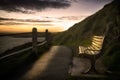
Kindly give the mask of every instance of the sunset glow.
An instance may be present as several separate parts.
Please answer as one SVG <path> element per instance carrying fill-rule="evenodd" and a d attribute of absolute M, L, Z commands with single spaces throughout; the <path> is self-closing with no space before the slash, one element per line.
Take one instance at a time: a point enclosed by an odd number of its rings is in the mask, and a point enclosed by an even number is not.
<path fill-rule="evenodd" d="M 32 2 L 34 2 L 37 4 L 32 6 L 34 7 L 31 7 L 31 4 L 23 3 L 19 4 L 17 7 L 15 3 L 11 4 L 10 5 L 11 7 L 8 5 L 4 6 L 1 5 L 0 8 L 0 33 L 14 33 L 27 32 L 31 32 L 32 28 L 35 27 L 37 28 L 39 32 L 42 32 L 46 30 L 44 29 L 47 29 L 52 32 L 59 32 L 67 30 L 70 27 L 76 23 L 77 23 L 84 19 L 92 14 L 93 14 L 103 7 L 106 4 L 112 1 L 113 0 L 106 0 L 102 2 L 103 1 L 93 0 L 94 1 L 88 0 L 64 0 L 63 2 L 60 0 L 56 0 L 56 3 L 55 0 L 40 0 L 39 1 L 39 2 L 43 2 L 38 4 L 35 2 L 38 1 L 38 0 L 36 0 Z M 42 6 L 42 3 L 46 4 L 47 1 L 51 5 L 48 5 Z M 59 4 L 55 6 L 54 3 Z M 4 4 L 5 4 L 4 0 L 3 0 Z M 38 5 L 41 4 L 41 6 Z M 7 0 L 9 1 L 11 0 Z M 2 0 L 1 3 L 2 4 Z"/>

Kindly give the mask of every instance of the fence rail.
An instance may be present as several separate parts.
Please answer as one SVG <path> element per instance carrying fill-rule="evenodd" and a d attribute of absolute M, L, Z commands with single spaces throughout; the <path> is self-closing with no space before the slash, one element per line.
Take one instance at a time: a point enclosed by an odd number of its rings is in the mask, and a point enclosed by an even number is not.
<path fill-rule="evenodd" d="M 27 51 L 31 49 L 33 53 L 38 54 L 37 52 L 37 48 L 38 46 L 42 46 L 47 43 L 48 44 L 49 44 L 51 39 L 50 40 L 50 35 L 47 33 L 49 33 L 47 29 L 45 33 L 46 35 L 46 37 L 45 35 L 46 39 L 38 44 L 37 43 L 37 29 L 35 28 L 33 28 L 32 34 L 33 32 L 32 42 L 32 46 L 18 51 L 14 52 L 4 56 L 0 57 L 0 60 L 4 59 L 11 56 L 22 53 L 22 52 Z"/>
<path fill-rule="evenodd" d="M 11 56 L 22 53 L 22 52 L 27 51 L 33 48 L 31 47 L 33 46 L 26 48 L 12 53 L 4 56 L 0 57 L 0 60 L 4 59 L 10 56 Z M 45 44 L 46 43 L 48 42 L 46 41 L 43 42 L 37 45 L 40 46 L 41 46 Z"/>

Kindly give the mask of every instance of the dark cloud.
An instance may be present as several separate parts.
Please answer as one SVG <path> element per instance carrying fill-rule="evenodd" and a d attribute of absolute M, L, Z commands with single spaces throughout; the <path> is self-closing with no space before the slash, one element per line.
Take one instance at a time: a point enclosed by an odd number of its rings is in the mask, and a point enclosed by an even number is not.
<path fill-rule="evenodd" d="M 71 0 L 0 0 L 0 10 L 4 10 L 10 12 L 19 12 L 26 13 L 30 13 L 34 10 L 38 10 L 39 11 L 43 10 L 47 8 L 65 8 L 70 6 Z"/>
<path fill-rule="evenodd" d="M 5 18 L 0 17 L 0 21 L 10 20 L 14 20 L 15 19 Z"/>
<path fill-rule="evenodd" d="M 23 23 L 15 22 L 3 22 L 5 23 L 0 23 L 0 25 L 34 25 L 47 26 L 53 26 L 53 24 L 49 24 L 45 23 L 46 24 L 40 23 L 27 23 L 21 22 Z"/>
<path fill-rule="evenodd" d="M 33 19 L 35 20 L 31 19 L 18 19 L 8 18 L 4 18 L 0 17 L 0 22 L 7 21 L 13 21 L 26 22 L 54 22 L 51 20 L 41 20 Z"/>
<path fill-rule="evenodd" d="M 47 24 L 54 21 L 50 20 L 40 20 L 34 19 L 36 20 L 30 19 L 18 19 L 8 18 L 4 18 L 0 17 L 0 25 L 34 25 L 32 24 L 37 25 L 45 25 L 43 26 L 48 25 L 49 26 L 53 24 Z"/>
<path fill-rule="evenodd" d="M 36 19 L 22 19 L 8 18 L 0 17 L 0 25 L 33 25 L 31 24 L 38 25 L 45 25 L 43 26 L 48 25 L 50 26 L 52 23 L 53 22 L 61 22 L 65 20 L 79 20 L 84 17 L 86 16 L 64 16 L 62 17 L 44 17 L 44 20 Z M 57 21 L 49 19 L 51 18 L 55 18 L 56 20 Z"/>
<path fill-rule="evenodd" d="M 30 25 L 27 23 L 23 23 L 11 22 L 3 22 L 5 23 L 0 23 L 0 25 Z"/>
<path fill-rule="evenodd" d="M 114 0 L 71 0 L 74 2 L 79 2 L 83 1 L 86 2 L 90 2 L 95 3 L 100 2 L 104 3 L 105 2 L 110 2 Z"/>
<path fill-rule="evenodd" d="M 79 20 L 87 16 L 62 16 L 64 17 L 60 17 L 57 19 L 62 20 Z"/>

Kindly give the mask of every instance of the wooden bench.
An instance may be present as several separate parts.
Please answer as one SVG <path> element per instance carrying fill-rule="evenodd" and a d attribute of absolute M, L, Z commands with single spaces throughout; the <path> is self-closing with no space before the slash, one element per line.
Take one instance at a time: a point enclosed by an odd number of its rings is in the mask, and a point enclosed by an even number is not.
<path fill-rule="evenodd" d="M 91 67 L 89 71 L 87 72 L 84 73 L 90 73 L 88 72 L 92 73 L 96 73 L 97 72 L 95 68 L 95 62 L 97 58 L 96 57 L 100 52 L 102 48 L 102 45 L 104 40 L 104 36 L 93 36 L 91 45 L 87 46 L 89 47 L 79 46 L 79 56 L 82 57 L 90 59 L 91 63 Z"/>

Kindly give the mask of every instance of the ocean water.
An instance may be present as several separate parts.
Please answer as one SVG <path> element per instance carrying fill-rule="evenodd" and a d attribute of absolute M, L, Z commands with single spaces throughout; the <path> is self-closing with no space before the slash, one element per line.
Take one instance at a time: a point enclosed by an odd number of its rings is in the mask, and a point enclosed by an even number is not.
<path fill-rule="evenodd" d="M 12 48 L 26 43 L 31 42 L 32 42 L 32 38 L 17 38 L 6 36 L 2 37 L 0 37 L 0 54 L 4 52 L 9 49 L 13 49 Z M 40 42 L 44 40 L 46 38 L 42 37 L 39 37 L 38 40 L 38 42 Z"/>

